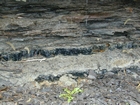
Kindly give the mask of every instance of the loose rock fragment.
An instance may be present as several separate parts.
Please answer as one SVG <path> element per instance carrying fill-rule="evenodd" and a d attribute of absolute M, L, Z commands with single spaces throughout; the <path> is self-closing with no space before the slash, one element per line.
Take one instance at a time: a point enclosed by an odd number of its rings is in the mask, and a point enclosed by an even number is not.
<path fill-rule="evenodd" d="M 77 82 L 73 79 L 67 76 L 68 75 L 63 75 L 62 78 L 61 76 L 59 80 L 62 85 L 67 87 L 68 86 L 72 86 L 72 85 L 76 86 L 77 84 Z"/>

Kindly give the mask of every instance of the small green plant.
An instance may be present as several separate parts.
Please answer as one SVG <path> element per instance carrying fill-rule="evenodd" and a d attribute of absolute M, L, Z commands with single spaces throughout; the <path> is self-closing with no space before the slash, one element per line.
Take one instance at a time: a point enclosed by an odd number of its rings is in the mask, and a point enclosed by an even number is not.
<path fill-rule="evenodd" d="M 126 105 L 130 105 L 127 101 Z"/>
<path fill-rule="evenodd" d="M 70 103 L 74 98 L 74 96 L 73 95 L 84 91 L 79 88 L 74 88 L 72 91 L 67 89 L 66 87 L 64 90 L 66 93 L 67 94 L 60 94 L 59 97 L 62 97 L 67 99 L 68 103 Z"/>

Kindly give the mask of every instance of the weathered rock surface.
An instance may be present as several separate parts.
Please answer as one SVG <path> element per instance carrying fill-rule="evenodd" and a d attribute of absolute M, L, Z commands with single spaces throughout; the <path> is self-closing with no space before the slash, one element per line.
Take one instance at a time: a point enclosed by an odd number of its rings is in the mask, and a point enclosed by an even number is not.
<path fill-rule="evenodd" d="M 45 57 L 52 57 L 60 54 L 65 55 L 75 55 L 82 54 L 86 55 L 104 51 L 108 49 L 112 50 L 118 48 L 116 49 L 135 48 L 139 48 L 139 32 L 140 34 L 139 27 L 140 22 L 139 19 L 139 7 L 136 7 L 124 5 L 124 6 L 119 3 L 113 3 L 106 5 L 102 5 L 100 1 L 93 2 L 89 1 L 89 3 L 77 1 L 71 1 L 67 7 L 66 3 L 64 8 L 61 7 L 55 2 L 58 6 L 54 7 L 49 3 L 45 4 L 33 4 L 28 2 L 26 3 L 21 2 L 9 3 L 9 5 L 1 5 L 0 37 L 1 37 L 0 42 L 0 60 L 12 60 L 16 61 L 20 60 L 37 55 L 41 55 Z M 86 5 L 78 5 L 81 3 Z M 73 8 L 70 6 L 75 6 Z M 59 3 L 61 4 L 61 0 Z"/>
<path fill-rule="evenodd" d="M 57 0 L 53 2 L 48 0 L 46 1 L 34 1 L 20 2 L 5 0 L 1 2 L 0 9 L 1 13 L 0 20 L 0 61 L 1 59 L 0 67 L 0 71 L 3 76 L 2 79 L 8 78 L 13 83 L 21 84 L 26 82 L 35 80 L 39 75 L 48 75 L 48 77 L 43 78 L 52 78 L 49 74 L 53 74 L 55 78 L 55 76 L 72 71 L 85 71 L 90 69 L 99 71 L 103 69 L 110 70 L 114 68 L 122 68 L 134 66 L 139 66 L 140 58 L 140 54 L 139 50 L 140 43 L 139 39 L 140 29 L 139 13 L 140 11 L 139 6 L 128 5 L 124 5 L 119 2 L 111 2 L 106 0 L 102 1 L 85 1 L 81 0 L 75 1 L 70 0 L 69 2 L 63 0 L 58 2 Z M 133 77 L 136 77 L 135 73 Z"/>
<path fill-rule="evenodd" d="M 63 88 L 72 88 L 71 85 L 76 85 L 84 90 L 83 93 L 75 95 L 76 96 L 70 105 L 83 105 L 87 104 L 110 105 L 125 105 L 127 104 L 136 105 L 140 103 L 139 94 L 140 86 L 139 82 L 140 78 L 140 22 L 139 18 L 140 12 L 140 8 L 137 1 L 129 0 L 120 0 L 116 2 L 111 0 L 1 0 L 0 3 L 0 104 L 5 105 L 24 105 L 28 104 L 39 105 L 47 105 L 51 104 L 56 105 L 67 105 L 66 101 L 58 96 L 63 92 Z M 129 4 L 132 1 L 134 3 Z"/>
<path fill-rule="evenodd" d="M 123 53 L 122 50 L 118 50 L 101 52 L 96 54 L 88 55 L 81 55 L 81 54 L 77 56 L 64 56 L 60 55 L 55 57 L 50 58 L 46 58 L 42 61 L 41 62 L 38 60 L 42 60 L 42 59 L 41 55 L 39 59 L 39 57 L 27 59 L 20 61 L 12 62 L 14 61 L 9 61 L 0 63 L 0 67 L 5 70 L 0 70 L 1 75 L 3 75 L 2 79 L 3 78 L 9 78 L 10 81 L 15 84 L 20 84 L 25 83 L 29 81 L 33 81 L 40 75 L 50 75 L 50 74 L 55 76 L 60 75 L 64 73 L 78 71 L 84 72 L 90 69 L 95 70 L 98 72 L 103 69 L 110 70 L 111 70 L 114 68 L 124 68 L 124 69 L 128 67 L 135 66 L 139 67 L 140 56 L 139 55 L 139 49 L 133 49 L 131 53 L 133 54 L 131 54 Z M 54 78 L 50 76 L 48 77 L 43 77 L 46 78 L 50 78 L 48 79 Z M 133 68 L 136 69 L 138 68 Z"/>

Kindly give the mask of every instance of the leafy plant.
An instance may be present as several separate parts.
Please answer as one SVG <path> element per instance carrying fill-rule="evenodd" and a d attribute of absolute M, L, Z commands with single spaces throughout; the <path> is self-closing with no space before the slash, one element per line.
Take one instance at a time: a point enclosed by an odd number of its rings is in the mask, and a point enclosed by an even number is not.
<path fill-rule="evenodd" d="M 130 105 L 127 101 L 126 105 Z"/>
<path fill-rule="evenodd" d="M 60 94 L 59 97 L 67 98 L 68 103 L 70 103 L 74 98 L 74 96 L 73 95 L 84 91 L 79 88 L 74 88 L 72 91 L 67 89 L 66 87 L 64 90 L 66 93 L 67 94 Z"/>

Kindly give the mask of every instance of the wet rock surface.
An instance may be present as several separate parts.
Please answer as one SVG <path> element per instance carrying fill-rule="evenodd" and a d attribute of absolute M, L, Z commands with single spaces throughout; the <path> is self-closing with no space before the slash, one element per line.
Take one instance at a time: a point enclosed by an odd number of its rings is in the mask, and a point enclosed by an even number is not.
<path fill-rule="evenodd" d="M 100 105 L 140 105 L 140 40 L 140 22 L 139 18 L 140 8 L 137 1 L 122 2 L 118 1 L 117 2 L 109 0 L 94 0 L 96 1 L 88 0 L 85 1 L 81 0 L 54 0 L 56 1 L 44 0 L 4 0 L 0 2 L 0 104 L 5 105 L 68 105 L 67 100 L 59 97 L 60 94 L 64 93 L 63 89 L 67 88 L 71 90 L 77 87 L 83 89 L 83 92 L 74 96 L 74 100 L 69 105 L 93 105 L 93 104 Z"/>

